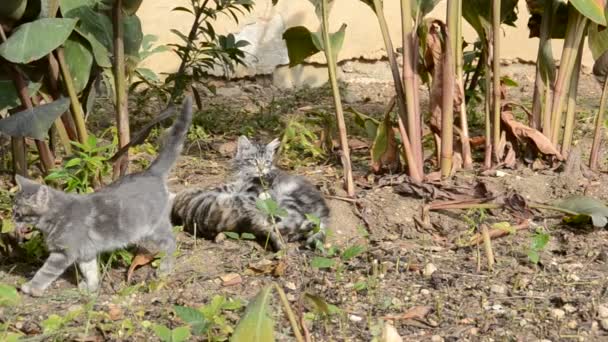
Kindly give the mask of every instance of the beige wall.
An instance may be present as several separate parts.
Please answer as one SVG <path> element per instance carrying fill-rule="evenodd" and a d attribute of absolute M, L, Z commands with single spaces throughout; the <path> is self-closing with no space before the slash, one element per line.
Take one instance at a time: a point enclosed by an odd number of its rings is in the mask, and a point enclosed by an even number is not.
<path fill-rule="evenodd" d="M 239 69 L 237 76 L 272 73 L 276 66 L 287 63 L 287 57 L 281 34 L 287 28 L 298 25 L 305 25 L 311 30 L 317 30 L 319 25 L 312 5 L 309 0 L 280 0 L 276 7 L 271 6 L 271 0 L 257 0 L 254 10 L 251 14 L 243 18 L 238 25 L 225 18 L 220 18 L 215 26 L 218 31 L 223 33 L 232 32 L 242 39 L 246 39 L 252 42 L 249 52 L 258 58 L 249 57 L 250 69 Z M 340 54 L 340 60 L 361 58 L 368 59 L 377 59 L 385 55 L 384 47 L 376 19 L 368 6 L 357 0 L 335 0 L 330 20 L 331 30 L 337 30 L 343 22 L 347 24 L 345 44 Z M 190 0 L 177 0 L 175 1 L 144 1 L 139 12 L 145 33 L 157 35 L 162 44 L 176 42 L 176 37 L 168 30 L 175 29 L 188 33 L 191 16 L 183 12 L 170 12 L 171 8 L 180 5 L 187 5 Z M 519 10 L 517 28 L 504 27 L 502 55 L 504 59 L 520 59 L 531 62 L 536 59 L 538 40 L 528 38 L 527 20 L 529 15 L 524 1 L 519 1 Z M 400 24 L 400 0 L 385 0 L 385 14 L 390 27 L 390 32 L 396 48 L 399 46 Z M 169 72 L 177 69 L 178 61 L 173 53 L 169 52 L 153 56 L 144 63 L 157 72 Z M 441 19 L 445 19 L 445 0 L 429 15 Z M 473 30 L 467 25 L 464 29 L 464 39 L 472 43 L 476 36 Z M 584 66 L 591 66 L 593 62 L 590 52 L 586 48 L 583 60 Z M 554 41 L 554 52 L 557 59 L 561 50 L 561 41 Z M 320 54 L 310 58 L 310 62 L 324 63 L 324 57 Z"/>

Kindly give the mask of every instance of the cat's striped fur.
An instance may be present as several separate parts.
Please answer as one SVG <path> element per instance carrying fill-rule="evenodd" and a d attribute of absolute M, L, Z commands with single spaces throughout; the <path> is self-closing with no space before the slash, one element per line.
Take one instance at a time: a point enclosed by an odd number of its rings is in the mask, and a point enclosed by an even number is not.
<path fill-rule="evenodd" d="M 278 251 L 284 247 L 280 237 L 288 241 L 306 239 L 309 244 L 313 245 L 324 240 L 330 212 L 325 200 L 317 188 L 303 177 L 289 174 L 277 168 L 274 163 L 274 154 L 280 142 L 276 139 L 266 146 L 252 143 L 242 135 L 238 141 L 237 152 L 233 161 L 235 170 L 232 182 L 212 189 L 187 189 L 178 193 L 174 198 L 172 213 L 172 224 L 182 225 L 187 232 L 208 238 L 212 238 L 221 232 L 231 231 L 252 233 L 262 240 L 268 238 L 274 248 Z M 276 227 L 281 236 L 277 235 L 268 216 L 256 207 L 256 202 L 260 199 L 266 199 L 269 195 L 285 212 L 283 216 L 275 218 Z M 319 230 L 315 231 L 316 224 L 307 218 L 307 213 L 320 220 Z"/>

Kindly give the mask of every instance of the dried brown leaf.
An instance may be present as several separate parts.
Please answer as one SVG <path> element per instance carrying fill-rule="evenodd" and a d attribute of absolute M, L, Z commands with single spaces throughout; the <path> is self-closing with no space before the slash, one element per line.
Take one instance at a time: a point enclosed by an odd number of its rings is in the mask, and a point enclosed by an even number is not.
<path fill-rule="evenodd" d="M 422 320 L 431 312 L 432 308 L 428 306 L 415 306 L 406 312 L 402 314 L 396 315 L 388 315 L 383 318 L 393 320 L 414 320 L 412 319 Z"/>
<path fill-rule="evenodd" d="M 240 274 L 234 273 L 229 273 L 224 275 L 220 276 L 220 280 L 222 281 L 222 285 L 225 287 L 236 285 L 242 283 L 242 278 Z"/>
<path fill-rule="evenodd" d="M 138 252 L 138 254 L 134 257 L 130 266 L 127 273 L 127 282 L 130 283 L 132 276 L 134 271 L 137 267 L 146 265 L 150 263 L 154 260 L 155 256 L 156 255 L 148 252 Z"/>
<path fill-rule="evenodd" d="M 108 316 L 110 320 L 114 321 L 119 320 L 123 318 L 123 312 L 119 305 L 118 305 L 112 303 L 108 304 Z"/>
<path fill-rule="evenodd" d="M 564 160 L 561 154 L 546 136 L 539 131 L 515 120 L 513 112 L 507 111 L 502 111 L 501 116 L 502 120 L 505 124 L 517 138 L 519 140 L 531 140 L 540 152 L 546 155 L 555 155 L 559 160 Z"/>

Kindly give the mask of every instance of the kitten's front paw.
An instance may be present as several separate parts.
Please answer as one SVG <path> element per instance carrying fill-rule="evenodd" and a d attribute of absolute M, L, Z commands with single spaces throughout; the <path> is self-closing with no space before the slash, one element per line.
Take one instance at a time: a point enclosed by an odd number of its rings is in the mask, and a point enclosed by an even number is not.
<path fill-rule="evenodd" d="M 23 284 L 20 289 L 23 293 L 27 294 L 33 297 L 40 297 L 44 294 L 44 289 L 41 289 L 37 288 L 30 283 L 32 282 L 28 282 L 24 284 Z"/>
<path fill-rule="evenodd" d="M 159 266 L 156 271 L 156 275 L 158 278 L 162 278 L 167 276 L 172 272 L 173 266 L 172 262 L 166 260 L 162 260 Z"/>
<path fill-rule="evenodd" d="M 78 285 L 79 290 L 89 293 L 93 293 L 97 292 L 98 288 L 98 284 L 89 284 L 85 281 L 80 281 Z"/>
<path fill-rule="evenodd" d="M 307 238 L 306 243 L 310 248 L 315 249 L 319 246 L 323 246 L 325 239 L 325 233 L 322 231 L 318 231 L 320 232 L 315 233 Z"/>

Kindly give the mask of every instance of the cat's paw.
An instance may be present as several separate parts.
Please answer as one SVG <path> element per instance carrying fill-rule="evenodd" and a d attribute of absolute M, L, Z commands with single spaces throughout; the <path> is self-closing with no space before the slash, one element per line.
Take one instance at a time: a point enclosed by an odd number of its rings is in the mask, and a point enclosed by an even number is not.
<path fill-rule="evenodd" d="M 99 287 L 98 284 L 90 284 L 83 280 L 84 281 L 80 281 L 78 285 L 79 290 L 89 293 L 93 293 L 97 292 Z"/>
<path fill-rule="evenodd" d="M 307 238 L 306 243 L 310 248 L 315 249 L 319 246 L 323 246 L 325 239 L 325 233 L 324 231 L 320 231 L 311 235 Z"/>
<path fill-rule="evenodd" d="M 40 297 L 44 294 L 44 289 L 40 289 L 32 285 L 31 282 L 26 282 L 28 283 L 23 284 L 20 289 L 23 293 L 27 294 L 33 297 Z"/>
<path fill-rule="evenodd" d="M 159 266 L 156 271 L 156 276 L 159 278 L 163 278 L 167 276 L 172 272 L 173 268 L 173 263 L 167 260 L 163 260 L 159 265 Z"/>

